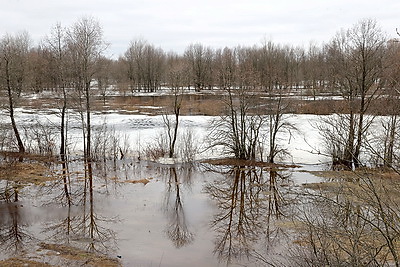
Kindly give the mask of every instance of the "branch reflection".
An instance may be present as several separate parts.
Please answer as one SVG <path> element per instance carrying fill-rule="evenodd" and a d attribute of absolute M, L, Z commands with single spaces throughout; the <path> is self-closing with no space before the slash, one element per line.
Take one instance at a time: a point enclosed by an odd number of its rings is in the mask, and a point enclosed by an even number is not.
<path fill-rule="evenodd" d="M 66 213 L 64 218 L 48 226 L 44 231 L 52 233 L 49 239 L 58 243 L 62 242 L 70 245 L 74 245 L 92 252 L 96 252 L 105 253 L 109 252 L 111 248 L 116 248 L 116 243 L 115 232 L 103 226 L 106 222 L 114 222 L 115 218 L 106 219 L 97 214 L 95 208 L 96 204 L 95 200 L 94 181 L 92 162 L 87 162 L 83 179 L 79 179 L 80 177 L 71 178 L 71 173 L 66 171 L 70 170 L 63 165 L 61 193 L 55 200 L 59 200 L 61 205 L 66 206 Z M 77 181 L 75 183 L 71 183 L 71 180 Z"/>
<path fill-rule="evenodd" d="M 29 225 L 25 221 L 25 216 L 20 204 L 16 203 L 6 202 L 0 204 L 0 213 L 1 217 L 0 224 L 0 239 L 1 249 L 5 251 L 9 252 L 13 254 L 17 254 L 22 252 L 24 247 L 27 242 L 33 239 L 33 236 L 28 233 L 25 228 Z"/>
<path fill-rule="evenodd" d="M 164 204 L 164 208 L 169 218 L 169 222 L 166 231 L 168 238 L 172 241 L 176 248 L 180 248 L 186 246 L 190 244 L 194 241 L 194 235 L 189 229 L 186 219 L 181 190 L 183 185 L 190 185 L 191 175 L 191 168 L 181 167 L 178 171 L 180 171 L 179 176 L 178 176 L 177 169 L 174 165 L 174 167 L 169 168 L 169 175 L 167 181 L 166 191 Z"/>
<path fill-rule="evenodd" d="M 280 183 L 289 178 L 284 176 L 279 172 L 275 170 L 266 171 L 259 167 L 235 166 L 226 173 L 223 179 L 214 181 L 205 187 L 205 191 L 217 205 L 218 211 L 214 216 L 211 225 L 216 234 L 214 253 L 217 254 L 220 260 L 224 260 L 229 264 L 234 260 L 239 260 L 244 257 L 249 258 L 256 255 L 259 258 L 261 254 L 265 254 L 268 247 L 278 236 L 281 232 L 280 228 L 273 225 L 273 219 L 279 219 L 284 213 L 284 208 L 286 203 L 282 192 L 283 188 Z M 256 251 L 263 250 L 262 253 Z M 261 244 L 265 241 L 266 244 Z"/>

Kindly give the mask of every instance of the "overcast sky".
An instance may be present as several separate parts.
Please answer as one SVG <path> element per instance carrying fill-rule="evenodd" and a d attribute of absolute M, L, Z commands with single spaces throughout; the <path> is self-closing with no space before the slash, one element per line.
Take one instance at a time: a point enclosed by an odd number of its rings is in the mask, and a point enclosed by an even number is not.
<path fill-rule="evenodd" d="M 396 28 L 400 26 L 400 0 L 248 0 L 136 0 L 0 0 L 0 35 L 7 33 L 13 34 L 26 30 L 36 44 L 46 35 L 50 33 L 51 28 L 59 21 L 65 28 L 85 16 L 91 16 L 99 21 L 104 31 L 104 38 L 110 45 L 107 54 L 116 58 L 124 53 L 131 40 L 141 38 L 167 51 L 171 50 L 181 54 L 190 43 L 199 43 L 216 48 L 240 45 L 250 46 L 260 44 L 263 39 L 271 40 L 276 43 L 307 46 L 312 42 L 319 44 L 327 42 L 342 28 L 347 29 L 363 18 L 374 18 L 390 37 L 394 37 Z"/>

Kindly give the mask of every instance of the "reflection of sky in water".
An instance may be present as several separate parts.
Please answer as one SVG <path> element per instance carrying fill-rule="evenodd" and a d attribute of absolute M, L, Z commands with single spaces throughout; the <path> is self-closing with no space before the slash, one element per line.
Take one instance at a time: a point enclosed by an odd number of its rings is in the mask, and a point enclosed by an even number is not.
<path fill-rule="evenodd" d="M 241 181 L 238 189 L 233 181 L 234 176 L 205 170 L 202 165 L 190 171 L 179 167 L 175 169 L 176 179 L 170 168 L 154 164 L 118 162 L 117 171 L 108 168 L 107 177 L 119 176 L 120 182 L 110 179 L 101 178 L 101 170 L 94 167 L 94 173 L 98 175 L 94 180 L 94 191 L 93 204 L 96 226 L 104 232 L 115 234 L 115 238 L 111 235 L 105 241 L 99 238 L 89 239 L 81 232 L 75 232 L 68 237 L 71 245 L 85 248 L 93 241 L 95 248 L 112 255 L 121 255 L 123 264 L 127 266 L 159 266 L 187 266 L 188 261 L 193 266 L 219 266 L 218 252 L 213 255 L 219 232 L 224 229 L 211 227 L 211 223 L 222 210 L 218 198 L 213 198 L 206 189 L 210 187 L 223 192 L 221 196 L 229 196 L 234 192 L 238 199 L 245 200 L 245 213 L 265 217 L 266 213 L 253 210 L 248 201 L 252 199 L 258 203 L 263 203 L 263 209 L 267 208 L 270 184 L 268 171 L 256 168 L 256 176 L 248 176 L 251 168 L 242 169 L 246 172 L 245 180 Z M 32 186 L 21 189 L 19 196 L 20 213 L 19 222 L 23 231 L 33 237 L 32 242 L 65 242 L 67 237 L 64 223 L 69 214 L 73 226 L 79 226 L 83 219 L 84 214 L 89 215 L 89 201 L 85 208 L 81 203 L 83 180 L 71 174 L 73 206 L 69 210 L 65 200 L 61 198 L 64 189 L 61 183 L 51 182 L 44 186 Z M 177 226 L 182 232 L 181 237 L 186 235 L 187 241 L 177 245 L 178 240 L 171 240 L 169 233 Z M 281 180 L 277 179 L 276 188 L 286 197 L 284 193 L 292 178 L 288 177 Z M 250 242 L 259 253 L 263 252 L 264 238 L 261 233 L 259 241 Z M 147 177 L 150 182 L 145 185 L 141 184 L 124 183 L 125 180 L 139 180 Z M 248 262 L 244 256 L 239 262 L 253 266 L 259 266 L 252 259 Z M 233 220 L 239 220 L 238 206 L 241 202 L 236 202 Z M 6 218 L 7 210 L 0 208 L 1 218 Z M 79 170 L 79 165 L 71 166 L 71 171 Z M 264 222 L 264 217 L 252 218 Z M 2 228 L 7 228 L 7 223 L 3 220 Z M 217 167 L 216 170 L 225 170 L 230 169 Z M 7 257 L 3 251 L 0 258 Z"/>

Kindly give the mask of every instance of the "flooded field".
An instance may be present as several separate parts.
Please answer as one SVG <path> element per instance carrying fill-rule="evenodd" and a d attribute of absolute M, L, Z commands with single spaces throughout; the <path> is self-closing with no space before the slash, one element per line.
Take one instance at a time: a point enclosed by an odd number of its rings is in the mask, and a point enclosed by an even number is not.
<path fill-rule="evenodd" d="M 71 159 L 77 159 L 63 165 L 55 162 L 42 163 L 28 158 L 24 163 L 29 167 L 20 167 L 16 160 L 10 169 L 21 170 L 22 176 L 20 180 L 0 180 L 1 243 L 0 260 L 13 258 L 43 262 L 53 265 L 74 265 L 91 264 L 97 266 L 99 262 L 93 262 L 95 258 L 124 266 L 186 266 L 190 262 L 190 266 L 264 266 L 270 263 L 285 263 L 287 247 L 293 243 L 293 230 L 291 226 L 291 217 L 299 200 L 296 192 L 303 190 L 302 184 L 317 182 L 322 180 L 307 171 L 326 169 L 322 156 L 306 152 L 305 134 L 301 133 L 291 141 L 291 157 L 284 159 L 289 165 L 280 167 L 235 165 L 213 165 L 202 161 L 220 155 L 220 151 L 200 151 L 194 164 L 163 164 L 140 159 L 140 149 L 153 140 L 162 129 L 162 116 L 108 114 L 94 115 L 95 128 L 107 124 L 119 137 L 124 134 L 129 152 L 123 159 L 97 160 L 88 166 L 83 164 L 79 150 L 72 150 Z M 207 126 L 214 117 L 198 116 L 183 116 L 181 124 L 183 129 L 192 129 L 202 144 L 207 134 Z M 21 110 L 18 119 L 26 126 L 41 126 L 52 127 L 57 124 L 57 116 L 48 110 L 40 116 L 34 116 L 28 111 Z M 71 148 L 80 148 L 79 130 L 72 125 L 70 135 Z M 310 116 L 293 117 L 296 122 L 301 118 L 304 128 Z"/>

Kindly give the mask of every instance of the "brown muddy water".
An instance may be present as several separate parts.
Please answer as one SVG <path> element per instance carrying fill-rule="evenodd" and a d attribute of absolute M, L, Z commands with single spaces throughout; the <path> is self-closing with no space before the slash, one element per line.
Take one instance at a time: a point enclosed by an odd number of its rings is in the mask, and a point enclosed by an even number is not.
<path fill-rule="evenodd" d="M 53 166 L 53 171 L 59 176 L 56 180 L 37 185 L 20 186 L 11 181 L 0 181 L 0 212 L 1 216 L 0 229 L 0 260 L 12 257 L 38 258 L 50 264 L 60 264 L 49 257 L 40 257 L 38 248 L 40 243 L 62 244 L 106 255 L 119 260 L 123 266 L 266 266 L 269 262 L 284 263 L 285 251 L 290 241 L 290 227 L 285 226 L 296 201 L 293 192 L 305 182 L 314 182 L 319 179 L 301 168 L 281 170 L 272 170 L 261 167 L 197 165 L 193 166 L 169 166 L 146 162 L 117 161 L 106 165 L 93 163 L 92 175 L 85 171 L 82 165 L 75 163 L 70 164 L 64 176 L 60 166 Z M 14 192 L 18 191 L 18 201 L 14 202 Z"/>

